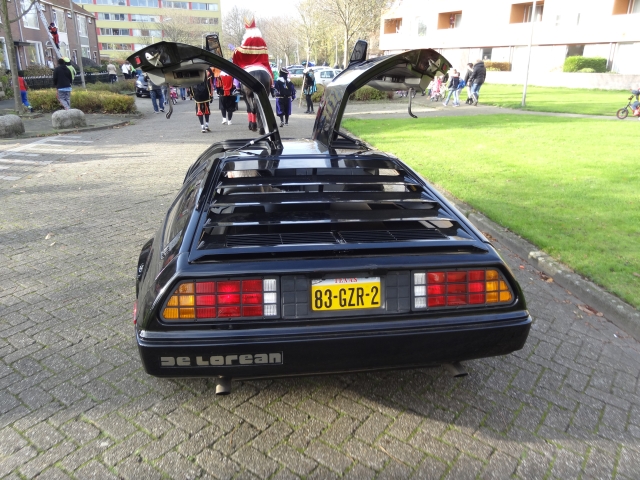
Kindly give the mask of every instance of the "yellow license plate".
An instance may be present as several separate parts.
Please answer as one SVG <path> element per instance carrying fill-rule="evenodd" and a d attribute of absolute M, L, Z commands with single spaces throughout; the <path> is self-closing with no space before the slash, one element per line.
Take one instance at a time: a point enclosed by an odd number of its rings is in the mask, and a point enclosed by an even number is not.
<path fill-rule="evenodd" d="M 339 278 L 323 280 L 312 280 L 311 295 L 312 310 L 319 311 L 380 308 L 382 303 L 381 298 L 380 277 L 366 277 L 364 278 Z"/>

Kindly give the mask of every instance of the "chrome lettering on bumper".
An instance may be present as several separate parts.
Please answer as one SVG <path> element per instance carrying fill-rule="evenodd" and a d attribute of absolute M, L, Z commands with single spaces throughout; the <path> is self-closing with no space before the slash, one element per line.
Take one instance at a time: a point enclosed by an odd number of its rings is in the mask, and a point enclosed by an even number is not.
<path fill-rule="evenodd" d="M 190 367 L 223 366 L 237 366 L 264 365 L 268 364 L 273 365 L 283 364 L 283 352 L 277 352 L 273 353 L 245 354 L 215 355 L 208 355 L 191 357 L 189 356 L 181 356 L 177 357 L 169 356 L 164 356 L 160 357 L 161 367 Z"/>

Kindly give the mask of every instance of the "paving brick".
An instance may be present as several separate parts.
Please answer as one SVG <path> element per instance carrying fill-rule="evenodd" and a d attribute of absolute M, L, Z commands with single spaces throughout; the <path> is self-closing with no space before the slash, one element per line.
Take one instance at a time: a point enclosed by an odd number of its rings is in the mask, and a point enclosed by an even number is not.
<path fill-rule="evenodd" d="M 203 470 L 196 464 L 191 462 L 181 455 L 176 452 L 170 452 L 158 459 L 158 460 L 155 464 L 158 468 L 167 474 L 171 478 L 177 479 L 178 478 L 196 478 L 200 476 Z"/>
<path fill-rule="evenodd" d="M 316 461 L 313 460 L 287 445 L 280 445 L 271 451 L 269 454 L 275 460 L 287 466 L 290 470 L 299 475 L 302 476 L 308 475 L 318 465 Z"/>
<path fill-rule="evenodd" d="M 352 464 L 352 460 L 337 450 L 333 449 L 326 445 L 318 441 L 313 441 L 305 451 L 305 454 L 336 473 L 341 474 Z"/>
<path fill-rule="evenodd" d="M 237 463 L 242 465 L 261 478 L 267 478 L 277 471 L 279 467 L 278 463 L 252 447 L 246 446 L 234 453 L 232 457 Z"/>

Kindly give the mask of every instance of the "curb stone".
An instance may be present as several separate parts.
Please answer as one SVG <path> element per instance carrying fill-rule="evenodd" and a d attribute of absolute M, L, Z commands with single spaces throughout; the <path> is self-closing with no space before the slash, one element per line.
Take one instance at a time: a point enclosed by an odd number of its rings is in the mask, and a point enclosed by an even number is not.
<path fill-rule="evenodd" d="M 640 341 L 640 312 L 633 307 L 597 285 L 572 271 L 569 267 L 559 262 L 544 252 L 540 251 L 537 247 L 514 233 L 492 221 L 469 206 L 446 192 L 440 191 L 478 229 L 488 233 L 515 253 L 541 271 L 553 279 L 555 283 L 568 290 L 590 306 L 603 313 L 607 319 L 636 339 Z"/>

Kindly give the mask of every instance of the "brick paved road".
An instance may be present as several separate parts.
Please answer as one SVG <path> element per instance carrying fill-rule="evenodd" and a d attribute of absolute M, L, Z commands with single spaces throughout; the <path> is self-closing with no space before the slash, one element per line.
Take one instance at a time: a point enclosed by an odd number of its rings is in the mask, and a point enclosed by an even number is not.
<path fill-rule="evenodd" d="M 171 122 L 158 115 L 121 129 L 81 134 L 86 142 L 40 170 L 43 176 L 29 175 L 15 182 L 0 182 L 0 478 L 170 478 L 183 479 L 206 478 L 452 478 L 638 478 L 640 474 L 640 345 L 604 319 L 579 310 L 580 301 L 553 283 L 546 283 L 532 268 L 503 249 L 526 292 L 535 324 L 525 349 L 507 357 L 468 362 L 469 378 L 453 380 L 440 369 L 432 369 L 254 382 L 234 383 L 234 393 L 216 399 L 212 380 L 159 380 L 142 373 L 136 350 L 131 319 L 135 265 L 140 246 L 157 229 L 190 161 L 214 139 L 246 133 L 244 115 L 230 128 L 213 121 L 215 134 L 201 135 L 190 104 L 180 105 Z M 309 133 L 312 119 L 298 115 L 284 135 L 297 136 Z"/>

